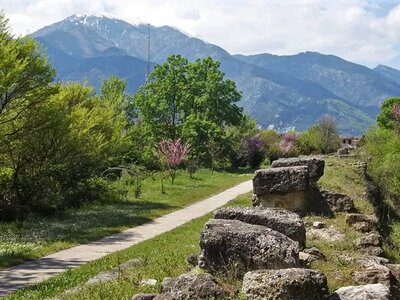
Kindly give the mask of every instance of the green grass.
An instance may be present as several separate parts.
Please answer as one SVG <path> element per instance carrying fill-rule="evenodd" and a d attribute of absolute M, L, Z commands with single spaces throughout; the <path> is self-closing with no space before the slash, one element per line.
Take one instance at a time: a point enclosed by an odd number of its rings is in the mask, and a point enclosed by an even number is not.
<path fill-rule="evenodd" d="M 319 270 L 327 276 L 328 280 L 328 285 L 331 291 L 343 286 L 351 285 L 355 284 L 350 276 L 351 272 L 357 271 L 360 267 L 353 263 L 345 261 L 337 256 L 343 254 L 351 256 L 357 255 L 356 240 L 362 235 L 346 224 L 344 213 L 336 213 L 334 218 L 326 218 L 318 216 L 306 216 L 304 220 L 308 225 L 315 221 L 322 221 L 326 223 L 328 227 L 332 225 L 345 236 L 339 242 L 330 242 L 318 239 L 307 239 L 307 247 L 315 246 L 323 252 L 328 261 L 319 261 L 312 264 L 312 268 Z M 357 171 L 355 164 L 358 160 L 354 158 L 339 159 L 335 157 L 325 158 L 326 164 L 324 175 L 319 181 L 319 185 L 326 189 L 336 192 L 345 194 L 351 197 L 354 201 L 356 210 L 360 213 L 369 214 L 373 214 L 373 207 L 366 198 L 365 194 L 366 190 L 362 177 Z"/>
<path fill-rule="evenodd" d="M 191 180 L 188 174 L 183 172 L 179 173 L 173 186 L 166 179 L 166 194 L 161 194 L 160 180 L 147 179 L 143 184 L 143 193 L 139 199 L 134 199 L 132 189 L 128 194 L 128 200 L 112 201 L 105 203 L 92 203 L 78 209 L 72 209 L 51 217 L 31 217 L 23 222 L 4 223 L 0 224 L 0 268 L 16 265 L 26 260 L 41 257 L 47 254 L 100 238 L 149 221 L 153 219 L 184 207 L 190 204 L 222 191 L 234 185 L 249 179 L 252 175 L 216 172 L 212 173 L 208 170 L 199 170 Z"/>
<path fill-rule="evenodd" d="M 353 200 L 357 209 L 361 212 L 367 214 L 373 214 L 373 208 L 366 198 L 366 188 L 364 184 L 363 179 L 354 165 L 358 160 L 354 158 L 350 158 L 342 159 L 334 157 L 325 158 L 326 165 L 323 177 L 319 181 L 319 185 L 323 188 L 350 196 Z"/>
<path fill-rule="evenodd" d="M 61 295 L 63 299 L 131 299 L 132 295 L 141 292 L 159 292 L 161 283 L 164 277 L 180 275 L 191 268 L 186 261 L 187 254 L 199 252 L 199 236 L 204 224 L 212 215 L 208 215 L 186 224 L 174 230 L 120 252 L 112 254 L 99 260 L 84 265 L 79 268 L 59 275 L 35 286 L 20 291 L 5 299 L 42 299 Z M 319 216 L 305 216 L 306 225 L 316 220 L 323 220 L 328 226 L 332 225 L 345 235 L 341 242 L 328 242 L 317 239 L 307 239 L 307 247 L 316 246 L 324 253 L 328 260 L 313 263 L 312 268 L 320 270 L 327 275 L 329 287 L 332 291 L 339 287 L 354 284 L 351 277 L 351 272 L 359 270 L 360 267 L 355 264 L 339 258 L 338 254 L 356 255 L 357 251 L 355 243 L 360 234 L 351 227 L 347 226 L 345 220 L 345 214 L 337 213 L 334 218 L 326 218 Z M 330 190 L 347 194 L 354 199 L 357 210 L 362 213 L 372 213 L 372 207 L 366 199 L 364 194 L 365 190 L 361 176 L 357 173 L 354 164 L 356 159 L 347 159 L 327 158 L 325 174 L 320 181 L 321 185 Z M 82 285 L 90 278 L 103 271 L 108 270 L 132 258 L 139 258 L 144 262 L 140 265 L 122 272 L 120 278 L 110 282 L 83 288 L 77 293 L 63 294 L 63 291 L 73 287 Z M 251 206 L 251 193 L 247 193 L 230 202 L 227 206 Z M 151 278 L 158 279 L 158 285 L 153 287 L 142 287 L 137 284 L 142 279 L 149 279 Z M 400 240 L 400 225 L 396 225 L 394 239 Z M 241 299 L 239 294 L 236 298 Z"/>
<path fill-rule="evenodd" d="M 66 299 L 130 299 L 136 293 L 156 293 L 160 291 L 162 280 L 166 277 L 172 277 L 177 276 L 191 269 L 186 260 L 189 254 L 198 254 L 200 250 L 199 245 L 199 237 L 206 221 L 213 216 L 210 214 L 192 221 L 171 231 L 122 251 L 114 253 L 103 258 L 84 265 L 74 270 L 70 270 L 39 284 L 19 291 L 4 299 L 44 299 L 56 296 Z M 138 258 L 143 262 L 138 266 L 124 270 L 118 280 L 85 287 L 76 293 L 59 295 L 66 290 L 81 285 L 100 272 L 111 269 L 132 258 Z M 251 193 L 247 193 L 230 202 L 227 206 L 251 205 Z M 137 284 L 143 279 L 157 279 L 158 285 L 151 287 Z M 238 300 L 242 296 L 238 295 Z"/>

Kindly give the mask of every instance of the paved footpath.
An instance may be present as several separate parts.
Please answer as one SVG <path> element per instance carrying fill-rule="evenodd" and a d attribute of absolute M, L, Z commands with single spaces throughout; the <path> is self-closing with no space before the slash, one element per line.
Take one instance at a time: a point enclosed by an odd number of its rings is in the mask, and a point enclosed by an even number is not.
<path fill-rule="evenodd" d="M 192 220 L 202 216 L 214 210 L 240 195 L 248 192 L 252 190 L 252 184 L 251 180 L 240 184 L 221 193 L 164 216 L 147 223 L 104 238 L 99 240 L 51 254 L 42 258 L 30 261 L 20 265 L 1 271 L 0 272 L 0 297 L 6 295 L 26 286 L 43 281 L 50 277 L 69 269 L 75 268 L 86 263 L 103 257 L 111 253 L 122 250 L 171 230 Z"/>

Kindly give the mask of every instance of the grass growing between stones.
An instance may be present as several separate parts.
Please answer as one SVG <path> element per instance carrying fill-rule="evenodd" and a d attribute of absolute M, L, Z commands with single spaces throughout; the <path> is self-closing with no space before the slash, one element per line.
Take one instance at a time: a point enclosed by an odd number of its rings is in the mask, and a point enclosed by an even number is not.
<path fill-rule="evenodd" d="M 327 275 L 328 281 L 328 285 L 331 291 L 343 286 L 354 285 L 350 274 L 355 271 L 359 271 L 361 267 L 345 258 L 359 255 L 356 245 L 357 239 L 362 235 L 346 224 L 344 213 L 336 213 L 334 218 L 327 218 L 319 216 L 306 216 L 304 219 L 308 231 L 314 221 L 321 221 L 325 222 L 327 228 L 331 227 L 343 236 L 340 239 L 331 241 L 307 235 L 307 247 L 315 246 L 320 249 L 327 259 L 326 261 L 317 261 L 312 264 L 312 268 L 319 270 Z M 355 164 L 358 160 L 351 158 L 341 159 L 333 157 L 326 159 L 325 174 L 319 181 L 319 185 L 328 190 L 348 195 L 353 199 L 356 210 L 360 213 L 369 214 L 373 214 L 373 207 L 368 201 L 365 196 L 366 188 L 364 184 L 363 179 L 357 171 Z"/>
<path fill-rule="evenodd" d="M 104 203 L 91 203 L 78 209 L 71 209 L 51 217 L 31 217 L 23 222 L 0 223 L 0 268 L 16 265 L 26 260 L 40 257 L 44 255 L 103 237 L 147 222 L 210 196 L 251 178 L 250 174 L 237 174 L 199 170 L 191 180 L 186 172 L 179 172 L 174 185 L 170 184 L 168 177 L 165 181 L 166 193 L 161 194 L 160 180 L 147 179 L 143 182 L 142 194 L 138 200 L 134 196 L 133 187 L 128 187 L 128 199 L 117 201 L 111 201 Z"/>

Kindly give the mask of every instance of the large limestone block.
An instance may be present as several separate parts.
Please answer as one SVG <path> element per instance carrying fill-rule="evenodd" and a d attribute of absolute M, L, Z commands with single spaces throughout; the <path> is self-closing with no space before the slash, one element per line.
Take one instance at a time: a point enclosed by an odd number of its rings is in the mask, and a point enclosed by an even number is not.
<path fill-rule="evenodd" d="M 368 284 L 366 285 L 352 286 L 344 287 L 340 288 L 333 293 L 327 300 L 394 300 L 392 296 L 388 287 L 382 284 Z"/>
<path fill-rule="evenodd" d="M 238 220 L 246 223 L 265 226 L 281 233 L 287 236 L 293 240 L 299 242 L 300 249 L 304 249 L 306 240 L 306 232 L 304 223 L 301 217 L 297 214 L 282 208 L 270 208 L 256 207 L 252 208 L 248 207 L 229 207 L 220 209 L 214 212 L 214 219 L 225 219 Z"/>
<path fill-rule="evenodd" d="M 264 226 L 248 224 L 237 220 L 213 219 L 207 222 L 201 235 L 200 242 L 201 252 L 199 256 L 199 266 L 207 270 L 212 273 L 235 273 L 239 277 L 248 271 L 260 269 L 272 269 L 298 267 L 300 263 L 299 260 L 299 244 L 281 233 Z"/>
<path fill-rule="evenodd" d="M 253 206 L 274 207 L 281 207 L 296 212 L 301 212 L 306 211 L 309 205 L 309 182 L 308 167 L 304 166 L 291 167 L 273 168 L 265 170 L 257 170 L 253 179 Z"/>
<path fill-rule="evenodd" d="M 324 174 L 325 161 L 321 159 L 313 157 L 293 157 L 291 158 L 282 158 L 277 160 L 272 163 L 271 167 L 274 168 L 282 167 L 301 166 L 308 166 L 310 180 L 313 182 L 317 182 Z"/>
<path fill-rule="evenodd" d="M 245 274 L 243 282 L 243 292 L 248 300 L 319 300 L 324 299 L 328 292 L 327 279 L 324 274 L 314 270 L 307 269 L 291 268 L 292 269 L 268 270 L 261 270 L 249 272 Z"/>

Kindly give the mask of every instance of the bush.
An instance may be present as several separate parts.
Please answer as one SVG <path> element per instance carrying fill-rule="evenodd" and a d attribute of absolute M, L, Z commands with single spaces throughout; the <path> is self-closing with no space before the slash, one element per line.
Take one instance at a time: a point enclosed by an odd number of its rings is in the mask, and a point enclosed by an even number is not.
<path fill-rule="evenodd" d="M 400 139 L 396 132 L 392 130 L 381 128 L 370 129 L 366 134 L 366 142 L 364 147 L 367 154 L 368 164 L 369 169 L 375 181 L 379 185 L 381 189 L 388 197 L 396 202 L 396 205 L 400 207 Z"/>
<path fill-rule="evenodd" d="M 334 152 L 340 147 L 340 140 L 334 120 L 327 116 L 321 119 L 318 123 L 312 126 L 307 130 L 300 134 L 298 141 L 298 146 L 300 154 L 326 154 Z"/>

